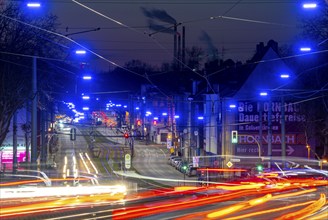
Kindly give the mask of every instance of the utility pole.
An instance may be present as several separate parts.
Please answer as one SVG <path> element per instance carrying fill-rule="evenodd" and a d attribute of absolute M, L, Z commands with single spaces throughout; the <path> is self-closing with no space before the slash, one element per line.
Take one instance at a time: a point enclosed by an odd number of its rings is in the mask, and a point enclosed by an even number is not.
<path fill-rule="evenodd" d="M 271 168 L 271 164 L 272 150 L 272 98 L 270 97 L 269 96 L 268 113 L 268 154 L 269 160 L 270 160 L 268 164 L 268 168 Z"/>
<path fill-rule="evenodd" d="M 259 118 L 260 118 L 259 125 L 260 129 L 259 127 L 259 149 L 262 149 L 263 137 L 263 104 L 261 100 L 259 103 L 260 107 L 259 105 Z"/>
<path fill-rule="evenodd" d="M 37 60 L 36 56 L 33 56 L 33 63 L 32 82 L 32 96 L 33 94 L 32 101 L 32 114 L 31 121 L 32 119 L 31 128 L 32 126 L 31 135 L 31 162 L 32 166 L 36 165 L 37 159 L 37 103 L 38 99 L 37 90 Z"/>
<path fill-rule="evenodd" d="M 281 145 L 282 155 L 282 159 L 283 167 L 285 167 L 286 153 L 286 143 L 285 132 L 286 134 L 285 127 L 285 106 L 284 95 L 282 95 L 281 100 L 281 137 Z"/>
<path fill-rule="evenodd" d="M 30 104 L 29 106 L 29 101 L 26 101 L 26 122 L 25 137 L 26 151 L 26 155 L 25 159 L 26 165 L 27 166 L 29 161 L 30 155 L 29 143 L 30 144 L 29 138 L 29 134 L 31 130 L 30 125 L 30 115 L 29 110 Z"/>
<path fill-rule="evenodd" d="M 17 110 L 14 114 L 13 119 L 13 173 L 16 173 L 17 171 L 18 166 L 17 155 Z"/>

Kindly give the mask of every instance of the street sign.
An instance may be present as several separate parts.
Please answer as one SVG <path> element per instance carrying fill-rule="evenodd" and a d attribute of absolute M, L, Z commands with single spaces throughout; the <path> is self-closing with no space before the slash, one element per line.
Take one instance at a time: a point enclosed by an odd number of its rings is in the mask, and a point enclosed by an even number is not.
<path fill-rule="evenodd" d="M 288 145 L 287 144 L 287 148 L 286 151 L 288 156 L 291 156 L 289 155 L 293 154 L 294 150 L 295 152 L 294 148 Z M 272 152 L 282 152 L 282 149 L 272 149 Z"/>
<path fill-rule="evenodd" d="M 199 167 L 199 156 L 193 156 L 193 167 Z"/>
<path fill-rule="evenodd" d="M 74 141 L 75 139 L 76 141 L 76 128 L 72 128 L 70 131 L 70 140 Z"/>
<path fill-rule="evenodd" d="M 130 169 L 131 167 L 131 155 L 129 154 L 125 154 L 125 167 L 126 169 Z"/>
<path fill-rule="evenodd" d="M 171 147 L 171 139 L 167 138 L 167 149 L 170 149 Z"/>
<path fill-rule="evenodd" d="M 233 163 L 231 161 L 227 161 L 229 162 L 226 164 L 230 169 L 233 165 Z"/>

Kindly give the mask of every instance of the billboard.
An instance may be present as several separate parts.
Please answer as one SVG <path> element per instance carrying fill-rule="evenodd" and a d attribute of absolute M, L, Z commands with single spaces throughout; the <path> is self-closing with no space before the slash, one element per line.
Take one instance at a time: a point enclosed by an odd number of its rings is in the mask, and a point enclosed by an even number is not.
<path fill-rule="evenodd" d="M 238 103 L 237 116 L 236 115 L 238 135 L 238 142 L 235 146 L 235 154 L 242 156 L 255 156 L 259 155 L 259 144 L 262 139 L 261 155 L 265 156 L 268 155 L 268 144 L 270 136 L 269 133 L 269 120 L 271 119 L 271 126 L 272 134 L 271 136 L 272 156 L 281 156 L 282 154 L 281 146 L 282 138 L 281 124 L 283 115 L 282 112 L 282 106 L 284 107 L 285 131 L 286 156 L 290 156 L 307 157 L 308 153 L 306 147 L 306 138 L 304 133 L 305 127 L 305 116 L 300 109 L 301 108 L 300 104 L 288 102 L 283 103 L 279 102 L 244 101 Z M 262 138 L 260 137 L 260 133 L 262 133 Z M 270 116 L 270 108 L 271 109 L 271 118 Z"/>

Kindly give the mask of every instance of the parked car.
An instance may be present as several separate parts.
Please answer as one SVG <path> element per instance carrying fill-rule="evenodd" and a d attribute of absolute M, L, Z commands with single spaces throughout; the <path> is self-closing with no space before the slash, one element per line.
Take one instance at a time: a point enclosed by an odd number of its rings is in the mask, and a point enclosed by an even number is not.
<path fill-rule="evenodd" d="M 168 159 L 168 164 L 172 165 L 173 159 L 177 158 L 181 158 L 179 156 L 171 155 Z"/>
<path fill-rule="evenodd" d="M 187 166 L 186 175 L 190 177 L 192 176 L 196 176 L 197 175 L 197 171 L 198 167 L 189 166 L 188 168 Z"/>
<path fill-rule="evenodd" d="M 171 163 L 171 165 L 175 167 L 176 166 L 178 161 L 182 161 L 182 158 L 178 157 L 179 158 L 174 158 Z"/>

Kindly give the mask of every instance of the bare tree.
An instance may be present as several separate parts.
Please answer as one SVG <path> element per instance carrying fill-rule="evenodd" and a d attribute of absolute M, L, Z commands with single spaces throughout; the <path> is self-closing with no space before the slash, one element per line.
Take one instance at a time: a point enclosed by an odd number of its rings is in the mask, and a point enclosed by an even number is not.
<path fill-rule="evenodd" d="M 7 134 L 11 119 L 16 111 L 21 108 L 27 100 L 31 99 L 36 95 L 31 93 L 32 63 L 32 56 L 45 57 L 50 57 L 55 54 L 58 54 L 58 46 L 53 42 L 59 42 L 56 36 L 44 30 L 54 31 L 56 26 L 56 17 L 52 15 L 34 16 L 27 14 L 21 7 L 22 3 L 11 2 L 4 5 L 0 10 L 0 45 L 1 49 L 0 54 L 0 145 L 2 144 Z M 40 79 L 46 79 L 46 74 L 41 74 Z M 38 68 L 43 68 L 44 63 L 42 63 Z"/>
<path fill-rule="evenodd" d="M 314 124 L 316 140 L 319 146 L 323 146 L 323 150 L 322 154 L 328 156 L 328 82 L 328 77 L 327 73 L 328 69 L 328 55 L 327 51 L 328 47 L 328 4 L 321 0 L 321 6 L 316 13 L 304 18 L 302 21 L 302 27 L 303 29 L 302 38 L 310 41 L 318 53 L 311 54 L 299 63 L 299 66 L 306 65 L 305 63 L 309 63 L 306 69 L 301 72 L 300 77 L 301 78 L 305 88 L 311 92 L 305 96 L 309 100 L 313 99 L 307 112 L 309 112 L 308 117 Z"/>
<path fill-rule="evenodd" d="M 201 62 L 203 61 L 204 52 L 203 49 L 195 46 L 193 46 L 193 47 L 189 49 L 189 48 L 186 49 L 186 53 L 187 59 L 186 57 L 187 63 L 187 64 L 190 68 L 194 69 L 199 70 L 201 66 Z"/>

